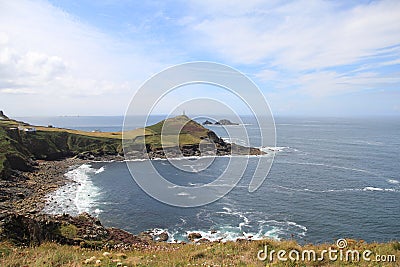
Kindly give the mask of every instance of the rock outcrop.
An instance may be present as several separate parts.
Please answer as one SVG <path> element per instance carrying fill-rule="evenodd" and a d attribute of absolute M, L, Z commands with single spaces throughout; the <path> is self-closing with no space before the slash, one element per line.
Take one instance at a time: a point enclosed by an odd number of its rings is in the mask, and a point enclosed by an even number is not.
<path fill-rule="evenodd" d="M 218 121 L 214 124 L 217 125 L 240 125 L 237 123 L 231 122 L 230 120 L 226 119 L 222 119 Z"/>
<path fill-rule="evenodd" d="M 204 125 L 212 125 L 213 123 L 211 121 L 207 120 L 202 123 Z"/>
<path fill-rule="evenodd" d="M 75 217 L 66 214 L 53 216 L 47 215 L 25 215 L 7 212 L 0 213 L 0 239 L 9 241 L 17 245 L 22 246 L 40 245 L 41 243 L 49 241 L 56 242 L 61 244 L 78 245 L 82 247 L 97 248 L 107 247 L 108 248 L 126 248 L 134 246 L 140 246 L 147 245 L 148 241 L 140 239 L 140 238 L 123 230 L 112 228 L 107 228 L 102 225 L 98 219 L 86 213 L 83 213 Z"/>
<path fill-rule="evenodd" d="M 194 240 L 202 238 L 202 235 L 200 233 L 194 232 L 193 233 L 189 233 L 187 236 L 188 240 L 193 242 Z"/>

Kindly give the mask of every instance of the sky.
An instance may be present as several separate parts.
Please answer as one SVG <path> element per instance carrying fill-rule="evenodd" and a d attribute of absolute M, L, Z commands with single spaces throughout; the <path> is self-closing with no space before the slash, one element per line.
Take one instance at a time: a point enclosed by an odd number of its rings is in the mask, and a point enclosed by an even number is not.
<path fill-rule="evenodd" d="M 137 89 L 153 75 L 170 66 L 192 61 L 209 61 L 228 65 L 247 75 L 262 91 L 274 115 L 337 116 L 363 116 L 400 115 L 400 1 L 331 1 L 309 0 L 300 1 L 228 0 L 148 1 L 112 0 L 30 1 L 20 0 L 16 1 L 0 0 L 0 109 L 11 117 L 26 116 L 89 115 L 123 115 Z M 222 89 L 212 86 L 202 86 L 176 92 L 162 100 L 156 112 L 167 113 L 186 98 L 211 97 L 227 102 L 234 109 L 243 112 L 240 101 Z M 218 105 L 208 107 L 192 105 L 188 113 L 218 113 Z"/>

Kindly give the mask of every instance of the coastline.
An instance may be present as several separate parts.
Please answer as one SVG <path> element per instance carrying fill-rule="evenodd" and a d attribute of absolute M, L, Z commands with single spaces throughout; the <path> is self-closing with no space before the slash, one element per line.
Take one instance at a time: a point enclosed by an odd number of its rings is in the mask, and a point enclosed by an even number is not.
<path fill-rule="evenodd" d="M 0 249 L 9 249 L 28 255 L 25 260 L 30 263 L 38 258 L 29 247 L 34 247 L 35 251 L 42 250 L 44 255 L 55 253 L 63 253 L 67 255 L 76 255 L 77 266 L 83 264 L 95 267 L 97 261 L 106 264 L 115 264 L 122 261 L 127 266 L 134 266 L 138 264 L 151 264 L 155 266 L 164 266 L 165 262 L 162 255 L 166 256 L 173 265 L 181 263 L 185 264 L 189 262 L 195 264 L 228 262 L 236 266 L 244 263 L 256 266 L 265 266 L 266 261 L 262 261 L 257 258 L 257 252 L 267 244 L 272 249 L 295 249 L 302 251 L 312 248 L 318 251 L 336 246 L 333 244 L 315 244 L 299 245 L 295 240 L 284 240 L 280 241 L 268 239 L 258 240 L 239 239 L 235 241 L 221 242 L 202 239 L 187 243 L 166 243 L 165 234 L 161 232 L 157 237 L 149 232 L 145 232 L 135 235 L 120 229 L 104 227 L 98 219 L 85 213 L 75 217 L 68 215 L 49 215 L 41 213 L 46 202 L 46 196 L 71 181 L 64 175 L 69 171 L 84 164 L 99 162 L 122 161 L 120 156 L 106 156 L 93 159 L 66 158 L 61 160 L 47 161 L 37 161 L 38 164 L 33 172 L 19 172 L 20 181 L 14 181 L 13 198 L 1 204 L 5 207 L 0 214 L 0 223 L 5 217 L 6 213 L 11 214 L 13 228 L 21 222 L 25 224 L 16 230 L 12 228 L 16 235 L 24 235 L 29 232 L 28 239 L 17 239 L 18 242 L 6 243 L 0 241 Z M 399 242 L 369 243 L 348 239 L 349 247 L 357 249 L 369 249 L 396 256 L 398 261 L 400 251 Z M 67 232 L 66 236 L 37 237 L 29 230 L 38 229 L 42 234 L 48 231 L 46 224 L 61 230 L 66 226 L 70 229 L 77 229 L 77 234 L 72 236 Z M 320 266 L 342 266 L 340 261 L 335 263 L 325 260 Z M 17 260 L 0 255 L 0 262 L 16 262 Z M 357 263 L 349 263 L 348 266 L 368 266 L 362 262 Z M 395 262 L 383 266 L 397 266 Z M 274 263 L 280 264 L 276 258 Z M 109 251 L 113 254 L 108 255 Z"/>
<path fill-rule="evenodd" d="M 38 164 L 33 172 L 27 172 L 19 173 L 19 176 L 12 181 L 8 181 L 9 195 L 9 199 L 2 202 L 3 212 L 7 210 L 22 214 L 37 214 L 41 212 L 46 202 L 46 196 L 50 193 L 55 191 L 66 184 L 69 180 L 65 175 L 66 172 L 85 163 L 89 163 L 89 160 L 84 160 L 76 158 L 64 158 L 66 159 L 51 161 L 45 161 L 43 160 L 37 161 Z"/>
<path fill-rule="evenodd" d="M 75 266 L 79 266 L 93 257 L 105 264 L 115 266 L 116 260 L 120 260 L 127 266 L 134 266 L 138 264 L 159 266 L 183 264 L 203 265 L 207 261 L 208 265 L 240 265 L 265 266 L 265 262 L 257 260 L 257 253 L 266 243 L 273 249 L 296 248 L 300 251 L 311 248 L 317 249 L 335 247 L 335 243 L 327 244 L 311 244 L 299 245 L 295 240 L 271 240 L 264 236 L 261 240 L 242 238 L 232 241 L 210 240 L 196 232 L 187 232 L 189 241 L 180 243 L 168 243 L 168 233 L 163 228 L 158 234 L 147 231 L 135 235 L 124 230 L 106 227 L 96 218 L 84 212 L 75 217 L 67 214 L 55 215 L 45 214 L 43 210 L 49 194 L 72 182 L 65 174 L 69 171 L 82 165 L 97 162 L 126 161 L 121 152 L 117 152 L 117 147 L 110 149 L 102 145 L 109 139 L 95 139 L 61 133 L 60 136 L 69 136 L 74 145 L 78 146 L 81 141 L 89 142 L 82 148 L 62 150 L 61 142 L 57 143 L 59 150 L 45 155 L 55 157 L 63 157 L 56 160 L 49 157 L 45 160 L 24 160 L 33 166 L 33 170 L 25 171 L 14 169 L 9 172 L 9 176 L 0 181 L 0 265 L 9 266 L 21 265 L 25 266 L 36 265 L 32 263 L 36 256 L 31 251 L 43 251 L 44 256 L 40 256 L 38 266 L 43 266 L 43 258 L 52 253 L 64 254 L 69 263 L 74 262 Z M 363 248 L 378 249 L 387 253 L 394 254 L 399 258 L 400 249 L 398 241 L 390 241 L 379 243 L 369 243 L 348 239 L 350 248 Z M 242 154 L 230 153 L 228 143 L 216 137 L 214 139 L 219 142 L 219 156 L 224 157 L 245 156 Z M 20 142 L 27 148 L 40 148 L 29 146 L 26 140 L 35 140 L 36 135 L 45 137 L 46 142 L 50 144 L 49 137 L 54 136 L 47 133 L 40 132 L 30 135 L 22 134 Z M 280 150 L 280 148 L 251 148 L 246 157 L 256 157 Z M 150 159 L 136 158 L 130 160 L 165 160 L 165 154 L 154 148 L 149 147 Z M 185 158 L 198 157 L 196 145 L 183 146 Z M 112 250 L 117 251 L 124 250 L 125 256 L 119 257 L 112 251 L 114 259 L 102 254 Z M 20 265 L 16 259 L 20 253 L 28 255 Z M 326 260 L 321 265 L 332 266 L 341 266 L 340 263 L 332 265 Z M 8 259 L 2 251 L 12 250 Z M 40 156 L 44 150 L 31 150 Z M 99 141 L 95 149 L 90 147 L 95 141 Z M 50 266 L 63 265 L 52 262 Z M 69 260 L 72 254 L 76 260 Z M 16 135 L 13 131 L 8 136 Z M 31 158 L 39 159 L 26 153 Z M 95 265 L 95 260 L 88 264 Z M 168 258 L 167 263 L 162 259 Z"/>

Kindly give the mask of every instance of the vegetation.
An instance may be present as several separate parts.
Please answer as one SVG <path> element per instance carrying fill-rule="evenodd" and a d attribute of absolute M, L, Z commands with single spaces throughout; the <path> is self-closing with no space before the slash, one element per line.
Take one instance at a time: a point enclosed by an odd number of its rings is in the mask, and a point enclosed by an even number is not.
<path fill-rule="evenodd" d="M 267 245 L 269 249 L 277 251 L 282 250 L 289 251 L 296 248 L 299 252 L 312 249 L 319 252 L 325 249 L 334 248 L 335 244 L 311 245 L 300 246 L 294 241 L 284 241 L 264 240 L 262 241 L 251 241 L 198 244 L 176 244 L 158 243 L 146 248 L 137 248 L 127 251 L 92 250 L 78 247 L 46 243 L 37 247 L 19 248 L 7 243 L 0 244 L 0 266 L 87 266 L 398 266 L 400 255 L 397 242 L 381 244 L 373 243 L 368 244 L 361 241 L 348 240 L 349 245 L 348 249 L 356 249 L 362 252 L 367 249 L 372 251 L 370 263 L 362 260 L 358 262 L 346 261 L 330 261 L 328 257 L 321 261 L 278 261 L 276 255 L 272 263 L 268 260 L 262 261 L 257 258 L 257 253 Z M 391 262 L 378 262 L 372 260 L 378 255 L 395 255 Z"/>
<path fill-rule="evenodd" d="M 45 160 L 56 160 L 64 157 L 73 156 L 82 153 L 89 153 L 95 156 L 112 155 L 122 154 L 122 138 L 132 140 L 132 144 L 146 144 L 154 149 L 158 149 L 162 147 L 162 143 L 166 146 L 179 146 L 195 144 L 199 144 L 202 138 L 207 137 L 208 130 L 197 123 L 191 120 L 186 116 L 180 116 L 170 119 L 164 120 L 154 125 L 144 128 L 123 132 L 87 132 L 75 130 L 59 128 L 35 126 L 36 132 L 26 132 L 17 128 L 19 127 L 26 128 L 32 126 L 26 123 L 6 118 L 0 120 L 0 176 L 6 176 L 12 169 L 16 170 L 27 171 L 31 170 L 30 160 L 44 159 Z"/>
<path fill-rule="evenodd" d="M 11 170 L 29 171 L 32 168 L 33 160 L 55 160 L 85 152 L 89 152 L 95 155 L 115 155 L 122 152 L 122 147 L 121 140 L 111 133 L 106 134 L 112 137 L 105 137 L 98 135 L 102 133 L 93 133 L 63 129 L 42 127 L 36 127 L 36 132 L 26 132 L 17 128 L 20 127 L 32 127 L 25 123 L 12 120 L 6 120 L 2 119 L 0 122 L 0 177 L 8 175 Z"/>
<path fill-rule="evenodd" d="M 160 122 L 151 126 L 145 128 L 149 133 L 144 136 L 146 144 L 150 144 L 151 146 L 155 148 L 163 146 L 165 147 L 180 146 L 196 144 L 200 144 L 201 140 L 207 137 L 209 130 L 191 119 L 185 115 L 181 115 L 176 117 L 167 119 Z M 142 142 L 143 144 L 143 139 L 140 138 L 136 138 L 136 142 Z"/>

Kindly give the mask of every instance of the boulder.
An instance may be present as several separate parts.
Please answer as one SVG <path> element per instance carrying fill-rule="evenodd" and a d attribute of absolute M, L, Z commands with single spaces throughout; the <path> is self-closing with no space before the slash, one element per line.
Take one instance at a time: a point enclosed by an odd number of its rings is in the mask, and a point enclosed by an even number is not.
<path fill-rule="evenodd" d="M 202 238 L 202 235 L 200 233 L 194 232 L 193 233 L 189 233 L 188 236 L 187 236 L 190 241 L 195 241 L 193 240 L 198 239 Z"/>
<path fill-rule="evenodd" d="M 158 237 L 158 241 L 163 242 L 167 241 L 169 238 L 169 236 L 167 232 L 163 232 L 159 234 Z"/>
<path fill-rule="evenodd" d="M 107 247 L 111 248 L 136 246 L 137 245 L 147 245 L 148 242 L 130 233 L 120 229 L 110 228 L 103 227 L 98 219 L 86 213 L 80 214 L 76 218 L 66 214 L 62 215 L 25 215 L 14 213 L 0 213 L 0 240 L 6 240 L 18 245 L 26 246 L 39 245 L 44 242 L 51 241 L 56 242 L 61 244 L 76 245 L 89 248 L 98 248 Z"/>

